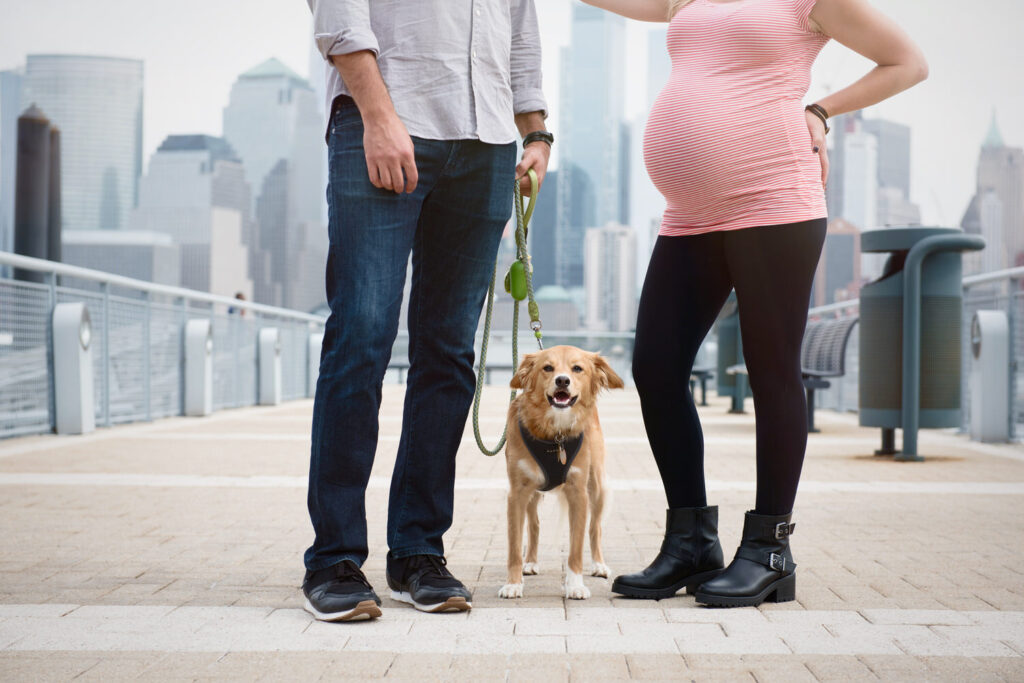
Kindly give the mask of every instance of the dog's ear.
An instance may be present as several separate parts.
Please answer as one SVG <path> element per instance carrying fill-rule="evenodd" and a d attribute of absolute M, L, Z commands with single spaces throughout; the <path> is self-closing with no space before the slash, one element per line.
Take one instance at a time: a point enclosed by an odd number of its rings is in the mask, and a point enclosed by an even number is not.
<path fill-rule="evenodd" d="M 624 387 L 624 382 L 615 372 L 604 358 L 597 353 L 591 354 L 594 365 L 596 381 L 599 387 L 609 389 L 619 389 Z"/>
<path fill-rule="evenodd" d="M 510 381 L 510 387 L 514 389 L 525 389 L 526 385 L 527 379 L 533 370 L 536 360 L 536 354 L 528 354 L 523 357 L 517 370 Z"/>

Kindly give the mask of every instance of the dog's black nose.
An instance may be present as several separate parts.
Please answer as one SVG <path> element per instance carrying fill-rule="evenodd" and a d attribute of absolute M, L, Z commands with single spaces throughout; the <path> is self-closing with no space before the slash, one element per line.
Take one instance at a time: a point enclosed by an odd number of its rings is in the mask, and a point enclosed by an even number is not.
<path fill-rule="evenodd" d="M 565 375 L 561 375 L 555 378 L 556 387 L 562 389 L 568 388 L 571 381 L 569 377 Z"/>

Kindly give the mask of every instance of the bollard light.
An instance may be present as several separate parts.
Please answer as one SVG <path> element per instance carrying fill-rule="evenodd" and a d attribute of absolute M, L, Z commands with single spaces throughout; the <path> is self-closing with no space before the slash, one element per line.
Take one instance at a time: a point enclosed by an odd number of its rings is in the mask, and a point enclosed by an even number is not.
<path fill-rule="evenodd" d="M 52 318 L 53 338 L 52 342 L 55 402 L 55 426 L 58 434 L 83 434 L 95 431 L 95 418 L 93 372 L 91 347 L 92 329 L 88 308 L 82 303 L 61 303 L 54 307 Z"/>
<path fill-rule="evenodd" d="M 212 413 L 213 375 L 213 342 L 211 321 L 207 319 L 194 319 L 187 322 L 184 330 L 185 344 L 184 384 L 185 388 L 184 405 L 184 413 L 188 416 L 206 416 Z"/>
<path fill-rule="evenodd" d="M 281 401 L 281 361 L 280 354 L 281 350 L 279 330 L 275 328 L 264 328 L 259 330 L 258 339 L 258 404 L 263 405 L 278 405 Z"/>

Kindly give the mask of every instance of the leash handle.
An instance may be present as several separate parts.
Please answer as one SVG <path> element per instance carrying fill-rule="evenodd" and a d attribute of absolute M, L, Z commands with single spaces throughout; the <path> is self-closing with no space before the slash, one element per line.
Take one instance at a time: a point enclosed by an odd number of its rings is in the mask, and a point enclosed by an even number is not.
<path fill-rule="evenodd" d="M 517 200 L 523 209 L 522 213 L 523 217 L 522 219 L 524 231 L 528 231 L 528 226 L 534 211 L 539 190 L 538 185 L 538 177 L 536 171 L 531 167 L 527 173 L 530 183 L 529 203 L 523 206 L 523 196 L 521 192 L 521 181 L 517 180 L 516 191 Z"/>

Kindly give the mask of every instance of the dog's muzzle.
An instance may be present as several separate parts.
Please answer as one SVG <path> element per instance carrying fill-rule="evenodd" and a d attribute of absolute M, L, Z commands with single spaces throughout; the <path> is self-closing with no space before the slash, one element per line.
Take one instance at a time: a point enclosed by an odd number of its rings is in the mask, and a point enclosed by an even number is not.
<path fill-rule="evenodd" d="M 571 408 L 576 402 L 579 396 L 571 396 L 567 390 L 559 389 L 552 394 L 547 396 L 549 404 L 554 408 L 561 409 Z"/>

